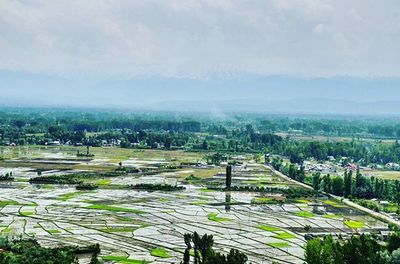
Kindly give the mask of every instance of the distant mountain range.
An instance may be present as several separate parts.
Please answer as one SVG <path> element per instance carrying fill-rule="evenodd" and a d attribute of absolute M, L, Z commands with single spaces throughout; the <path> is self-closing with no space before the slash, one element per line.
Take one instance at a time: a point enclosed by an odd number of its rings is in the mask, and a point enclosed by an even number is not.
<path fill-rule="evenodd" d="M 0 100 L 1 106 L 6 107 L 12 106 L 15 107 L 23 107 L 76 108 L 114 109 L 127 111 L 144 110 L 159 111 L 182 112 L 207 112 L 213 115 L 220 115 L 224 113 L 236 113 L 240 112 L 245 113 L 287 114 L 338 115 L 392 116 L 400 116 L 400 101 L 352 102 L 354 101 L 328 99 L 322 98 L 314 98 L 310 99 L 299 99 L 271 101 L 259 100 L 200 100 L 196 101 L 184 100 L 174 100 L 150 103 L 138 104 L 131 106 L 122 106 L 110 104 L 83 106 L 77 105 L 44 103 L 46 104 L 15 100 Z"/>
<path fill-rule="evenodd" d="M 344 100 L 339 100 L 320 98 L 314 98 L 310 99 L 303 99 L 281 100 L 274 101 L 252 100 L 241 100 L 201 101 L 166 101 L 155 104 L 150 104 L 145 107 L 152 110 L 183 111 L 208 111 L 212 113 L 227 112 L 254 112 L 278 114 L 324 114 L 355 115 L 400 115 L 400 101 L 387 101 L 365 102 L 356 102 Z"/>
<path fill-rule="evenodd" d="M 209 112 L 217 115 L 224 112 L 251 112 L 301 114 L 340 114 L 363 115 L 400 115 L 400 78 L 360 78 L 354 77 L 306 78 L 283 76 L 243 76 L 235 78 L 216 78 L 196 79 L 149 77 L 135 78 L 95 77 L 69 78 L 19 72 L 0 71 L 0 105 L 5 106 L 74 107 L 133 110 L 185 111 L 194 111 Z"/>

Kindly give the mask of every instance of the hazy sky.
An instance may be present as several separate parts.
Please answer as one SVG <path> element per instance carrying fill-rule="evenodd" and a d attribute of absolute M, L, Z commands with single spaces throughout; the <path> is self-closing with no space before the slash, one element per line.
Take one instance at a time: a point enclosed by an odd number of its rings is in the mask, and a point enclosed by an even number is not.
<path fill-rule="evenodd" d="M 52 1 L 30 0 L 0 0 L 0 99 L 21 98 L 46 101 L 50 99 L 37 94 L 51 94 L 53 102 L 71 102 L 75 100 L 95 99 L 102 104 L 114 90 L 121 99 L 127 100 L 126 95 L 135 94 L 152 101 L 167 99 L 184 99 L 180 93 L 165 99 L 167 94 L 163 89 L 182 91 L 189 96 L 200 94 L 212 94 L 217 89 L 223 89 L 218 95 L 223 97 L 231 85 L 238 98 L 244 98 L 248 89 L 271 90 L 287 87 L 296 87 L 299 79 L 299 96 L 312 93 L 303 91 L 321 91 L 328 88 L 334 90 L 339 81 L 342 91 L 337 97 L 343 97 L 347 88 L 351 94 L 365 87 L 366 94 L 362 96 L 362 100 L 375 99 L 394 100 L 392 92 L 400 88 L 400 0 L 394 0 L 257 0 L 144 0 L 56 0 Z M 376 89 L 381 89 L 386 98 L 376 98 Z M 315 96 L 330 95 L 321 92 Z"/>

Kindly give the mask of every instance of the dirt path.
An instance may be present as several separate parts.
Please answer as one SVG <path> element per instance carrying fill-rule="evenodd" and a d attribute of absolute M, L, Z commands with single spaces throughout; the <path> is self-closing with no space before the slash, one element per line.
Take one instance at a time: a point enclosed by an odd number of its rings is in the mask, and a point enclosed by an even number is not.
<path fill-rule="evenodd" d="M 292 179 L 280 172 L 276 170 L 271 166 L 266 165 L 262 165 L 266 168 L 271 170 L 277 175 L 283 179 L 287 181 L 296 185 L 298 185 L 302 187 L 311 190 L 315 190 L 312 187 L 308 185 L 297 181 Z"/>
<path fill-rule="evenodd" d="M 331 197 L 335 199 L 340 200 L 345 204 L 349 206 L 359 210 L 368 214 L 373 217 L 378 219 L 384 222 L 394 224 L 400 227 L 400 221 L 396 221 L 396 220 L 384 214 L 377 212 L 376 212 L 365 207 L 359 205 L 353 202 L 348 199 L 338 196 L 332 195 L 330 194 Z"/>

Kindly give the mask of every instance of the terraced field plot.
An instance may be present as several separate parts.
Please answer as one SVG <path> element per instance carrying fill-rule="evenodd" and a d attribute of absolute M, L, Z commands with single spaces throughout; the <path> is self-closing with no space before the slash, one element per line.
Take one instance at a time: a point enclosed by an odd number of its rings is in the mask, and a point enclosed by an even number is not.
<path fill-rule="evenodd" d="M 76 245 L 101 244 L 103 260 L 110 262 L 143 261 L 155 263 L 163 263 L 180 262 L 185 247 L 182 234 L 196 231 L 202 234 L 206 233 L 214 235 L 216 249 L 223 251 L 236 248 L 247 254 L 252 263 L 303 263 L 306 226 L 312 226 L 308 233 L 314 234 L 364 232 L 386 230 L 387 225 L 370 217 L 353 210 L 336 201 L 326 201 L 306 199 L 283 203 L 269 203 L 253 204 L 254 199 L 263 197 L 260 193 L 246 192 L 224 192 L 205 189 L 206 182 L 223 183 L 223 175 L 218 173 L 224 169 L 216 168 L 200 169 L 196 167 L 189 167 L 172 172 L 150 175 L 129 175 L 114 177 L 102 182 L 105 186 L 93 191 L 78 191 L 72 186 L 57 186 L 31 185 L 24 181 L 2 184 L 0 190 L 0 233 L 11 235 L 35 235 L 40 243 L 47 246 L 63 245 L 67 244 Z M 234 170 L 233 185 L 276 186 L 287 188 L 288 184 L 279 178 L 270 170 L 260 165 L 250 165 Z M 153 181 L 163 183 L 174 182 L 185 185 L 186 190 L 174 192 L 152 192 L 115 188 L 114 186 Z M 204 180 L 198 184 L 190 184 L 184 179 L 190 174 L 203 176 Z M 28 178 L 32 175 L 20 168 L 12 168 L 19 173 L 17 178 Z M 151 155 L 140 160 L 144 162 L 154 160 Z M 181 151 L 180 156 L 186 155 Z M 179 157 L 172 162 L 179 161 Z"/>

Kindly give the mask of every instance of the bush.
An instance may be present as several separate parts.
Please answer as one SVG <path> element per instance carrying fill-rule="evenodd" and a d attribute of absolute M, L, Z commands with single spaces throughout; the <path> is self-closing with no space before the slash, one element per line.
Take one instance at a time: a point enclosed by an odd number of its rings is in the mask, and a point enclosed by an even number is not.
<path fill-rule="evenodd" d="M 136 185 L 130 185 L 130 188 L 137 190 L 156 191 L 178 191 L 183 190 L 186 188 L 182 186 L 177 186 L 158 184 L 138 184 Z"/>
<path fill-rule="evenodd" d="M 77 188 L 75 189 L 80 190 L 94 190 L 98 189 L 98 186 L 94 184 L 86 183 L 81 183 L 75 187 Z"/>
<path fill-rule="evenodd" d="M 56 264 L 60 263 L 69 264 L 77 264 L 78 260 L 76 256 L 75 249 L 71 247 L 48 248 L 44 248 L 39 245 L 36 240 L 32 239 L 28 239 L 24 240 L 20 238 L 18 239 L 10 239 L 7 237 L 0 237 L 0 263 L 11 264 L 29 264 L 33 263 L 38 264 Z"/>
<path fill-rule="evenodd" d="M 43 176 L 31 178 L 29 181 L 30 183 L 41 184 L 79 184 L 83 182 L 81 179 L 78 179 L 77 175 L 53 175 L 51 176 Z"/>

